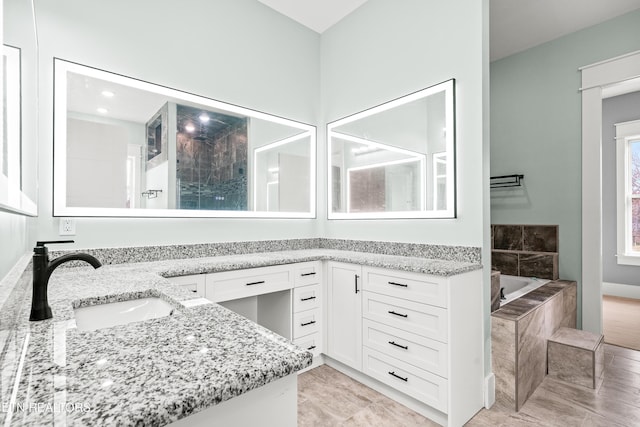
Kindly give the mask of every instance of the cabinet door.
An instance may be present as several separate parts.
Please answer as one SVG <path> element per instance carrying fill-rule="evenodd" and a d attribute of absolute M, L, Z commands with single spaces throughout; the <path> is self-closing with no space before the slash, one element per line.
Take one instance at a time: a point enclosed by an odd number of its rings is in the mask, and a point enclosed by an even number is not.
<path fill-rule="evenodd" d="M 328 262 L 327 315 L 327 354 L 336 360 L 358 370 L 362 370 L 362 318 L 361 287 L 361 266 L 335 262 Z"/>

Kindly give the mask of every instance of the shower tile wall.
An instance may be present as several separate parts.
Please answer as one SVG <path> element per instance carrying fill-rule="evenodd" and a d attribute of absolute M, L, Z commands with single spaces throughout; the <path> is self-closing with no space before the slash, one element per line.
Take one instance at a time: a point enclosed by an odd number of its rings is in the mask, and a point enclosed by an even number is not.
<path fill-rule="evenodd" d="M 176 175 L 179 191 L 177 204 L 182 209 L 246 210 L 248 205 L 247 177 L 248 131 L 246 118 L 240 118 L 210 111 L 204 112 L 208 118 L 204 123 L 199 117 L 204 113 L 201 109 L 178 105 L 176 109 L 177 123 L 176 149 L 177 165 Z M 187 125 L 192 125 L 191 131 L 187 129 Z"/>
<path fill-rule="evenodd" d="M 492 269 L 499 271 L 503 274 L 551 279 L 558 279 L 558 225 L 492 225 Z"/>

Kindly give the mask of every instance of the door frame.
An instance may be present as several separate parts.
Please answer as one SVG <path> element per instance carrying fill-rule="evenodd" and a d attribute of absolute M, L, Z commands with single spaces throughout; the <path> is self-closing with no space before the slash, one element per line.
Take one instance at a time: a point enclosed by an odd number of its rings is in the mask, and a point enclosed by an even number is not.
<path fill-rule="evenodd" d="M 627 93 L 638 89 L 631 89 L 633 83 L 640 79 L 640 51 L 636 51 L 579 68 L 582 80 L 580 90 L 582 94 L 582 329 L 599 334 L 602 333 L 602 164 L 601 146 L 602 142 L 602 99 L 608 97 L 608 91 L 616 90 L 616 94 Z M 629 85 L 629 91 L 624 89 Z"/>

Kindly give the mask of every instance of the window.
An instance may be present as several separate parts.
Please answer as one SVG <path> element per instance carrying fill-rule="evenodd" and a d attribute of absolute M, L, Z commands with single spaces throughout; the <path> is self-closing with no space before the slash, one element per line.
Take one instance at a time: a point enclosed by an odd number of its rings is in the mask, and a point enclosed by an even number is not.
<path fill-rule="evenodd" d="M 616 124 L 617 190 L 617 252 L 618 264 L 640 265 L 640 120 Z"/>

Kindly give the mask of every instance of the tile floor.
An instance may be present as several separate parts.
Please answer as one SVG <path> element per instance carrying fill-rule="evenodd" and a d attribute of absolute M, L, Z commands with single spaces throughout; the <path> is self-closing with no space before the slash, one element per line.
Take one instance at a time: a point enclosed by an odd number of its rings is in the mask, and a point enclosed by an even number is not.
<path fill-rule="evenodd" d="M 631 427 L 640 426 L 640 352 L 605 344 L 605 368 L 595 390 L 567 383 L 547 377 L 518 413 L 510 412 L 496 404 L 489 410 L 481 410 L 467 425 L 481 427 L 555 426 L 561 427 L 582 426 Z M 298 423 L 299 427 L 318 426 L 404 427 L 415 426 L 437 426 L 433 422 L 329 367 L 324 365 L 299 375 L 298 383 Z"/>
<path fill-rule="evenodd" d="M 298 427 L 314 427 L 373 426 L 378 427 L 391 426 L 398 427 L 439 426 L 413 411 L 326 365 L 322 365 L 299 375 L 298 380 Z"/>

